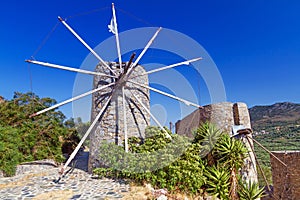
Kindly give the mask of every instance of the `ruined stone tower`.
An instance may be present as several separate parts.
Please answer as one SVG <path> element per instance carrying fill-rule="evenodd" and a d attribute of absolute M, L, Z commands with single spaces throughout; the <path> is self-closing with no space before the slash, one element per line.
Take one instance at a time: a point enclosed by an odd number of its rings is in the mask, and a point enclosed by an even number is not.
<path fill-rule="evenodd" d="M 124 140 L 124 122 L 123 113 L 126 112 L 128 138 L 134 136 L 144 138 L 145 129 L 150 123 L 150 116 L 140 104 L 130 97 L 131 92 L 139 98 L 149 111 L 150 110 L 149 95 L 148 89 L 137 87 L 127 81 L 126 86 L 128 93 L 125 104 L 126 106 L 126 111 L 123 110 L 123 104 L 122 89 L 115 86 L 110 87 L 95 93 L 92 98 L 92 109 L 91 122 L 95 119 L 100 110 L 106 102 L 109 95 L 114 91 L 114 94 L 108 107 L 100 119 L 98 125 L 97 124 L 90 136 L 90 154 L 88 167 L 90 173 L 94 167 L 99 167 L 99 163 L 98 156 L 100 152 L 98 150 L 101 141 L 105 140 L 109 142 L 113 142 L 118 145 L 122 145 L 122 141 Z M 138 76 L 146 72 L 141 65 L 137 65 L 130 75 L 130 80 L 146 85 L 148 85 L 148 79 L 147 75 Z M 100 76 L 94 76 L 94 89 L 110 83 L 117 82 L 115 78 Z M 98 64 L 95 71 L 107 74 L 111 72 L 101 64 Z M 113 62 L 108 64 L 117 74 L 120 70 L 119 64 Z M 123 63 L 123 67 L 129 63 Z"/>
<path fill-rule="evenodd" d="M 220 130 L 230 134 L 233 132 L 233 127 L 238 126 L 242 126 L 246 129 L 251 129 L 250 116 L 248 110 L 247 105 L 243 103 L 236 103 L 222 102 L 224 103 L 211 104 L 197 110 L 192 113 L 176 123 L 176 133 L 182 135 L 193 137 L 192 132 L 197 128 L 203 123 L 208 121 L 216 125 Z M 245 166 L 242 170 L 242 177 L 247 180 L 253 182 L 257 182 L 257 174 L 254 154 L 252 150 L 250 145 L 254 146 L 252 140 L 250 140 L 250 144 L 247 139 L 242 137 L 241 139 L 249 151 L 249 157 L 245 161 Z M 253 137 L 250 133 L 249 137 Z"/>

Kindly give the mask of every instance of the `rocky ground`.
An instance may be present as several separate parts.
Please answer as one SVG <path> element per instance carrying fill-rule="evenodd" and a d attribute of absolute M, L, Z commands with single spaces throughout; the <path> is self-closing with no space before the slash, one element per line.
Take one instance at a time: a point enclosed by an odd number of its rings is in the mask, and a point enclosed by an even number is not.
<path fill-rule="evenodd" d="M 129 184 L 121 180 L 103 179 L 99 179 L 87 173 L 86 170 L 88 156 L 88 152 L 81 152 L 81 153 L 76 162 L 75 168 L 69 168 L 69 173 L 58 182 L 59 174 L 58 175 L 59 168 L 54 166 L 47 162 L 24 165 L 19 168 L 15 177 L 4 177 L 0 178 L 0 199 L 14 200 L 15 199 L 74 199 L 122 199 L 129 191 Z"/>
<path fill-rule="evenodd" d="M 56 166 L 54 162 L 50 160 L 39 161 L 18 166 L 16 176 L 12 177 L 0 177 L 0 200 L 53 200 L 51 199 L 60 200 L 85 200 L 83 199 L 92 200 L 112 200 L 116 199 L 133 200 L 143 200 L 152 199 L 165 200 L 169 199 L 184 200 L 196 199 L 200 200 L 207 199 L 216 199 L 214 198 L 192 197 L 181 194 L 169 194 L 166 190 L 162 189 L 154 190 L 151 185 L 139 186 L 134 185 L 122 180 L 116 180 L 104 178 L 100 179 L 88 173 L 87 170 L 88 152 L 81 151 L 75 159 L 73 166 L 67 169 L 68 173 L 57 182 L 58 178 L 60 177 L 59 172 L 61 168 Z"/>

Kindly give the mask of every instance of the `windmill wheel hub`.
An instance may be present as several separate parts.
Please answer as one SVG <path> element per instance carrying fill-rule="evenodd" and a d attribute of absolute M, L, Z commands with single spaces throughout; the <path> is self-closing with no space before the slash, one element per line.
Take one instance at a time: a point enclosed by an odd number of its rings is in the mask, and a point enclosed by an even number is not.
<path fill-rule="evenodd" d="M 125 71 L 121 73 L 120 73 L 118 77 L 115 81 L 116 81 L 116 86 L 114 87 L 119 88 L 120 88 L 125 86 L 129 79 L 129 75 L 125 73 L 127 72 Z"/>

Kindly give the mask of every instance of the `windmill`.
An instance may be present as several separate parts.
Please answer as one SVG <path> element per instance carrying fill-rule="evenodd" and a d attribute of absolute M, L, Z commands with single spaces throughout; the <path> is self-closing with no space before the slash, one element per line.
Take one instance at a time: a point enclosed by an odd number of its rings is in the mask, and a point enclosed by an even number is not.
<path fill-rule="evenodd" d="M 59 20 L 65 27 L 69 31 L 81 42 L 83 46 L 89 50 L 91 54 L 95 57 L 106 70 L 102 72 L 92 71 L 74 68 L 66 66 L 45 62 L 34 60 L 26 60 L 26 62 L 43 66 L 54 68 L 90 75 L 107 78 L 108 78 L 112 81 L 98 86 L 92 90 L 74 97 L 45 109 L 31 115 L 33 117 L 77 100 L 86 96 L 100 92 L 107 91 L 107 96 L 99 108 L 98 106 L 98 112 L 88 129 L 75 149 L 61 169 L 61 174 L 64 175 L 65 170 L 74 158 L 85 141 L 96 125 L 102 118 L 115 95 L 121 94 L 121 105 L 125 111 L 127 102 L 126 99 L 130 99 L 136 105 L 140 107 L 140 110 L 150 116 L 155 123 L 163 130 L 167 138 L 171 137 L 156 117 L 151 113 L 149 109 L 136 93 L 137 91 L 148 90 L 176 100 L 189 106 L 193 106 L 199 109 L 201 106 L 188 100 L 152 87 L 147 84 L 137 82 L 135 79 L 140 76 L 148 76 L 149 74 L 156 73 L 183 65 L 189 65 L 194 62 L 201 60 L 201 57 L 191 59 L 152 70 L 133 76 L 139 62 L 159 34 L 162 29 L 163 28 L 159 27 L 135 60 L 135 54 L 132 54 L 128 62 L 123 62 L 122 59 L 116 15 L 114 4 L 112 4 L 112 19 L 108 27 L 110 32 L 112 32 L 115 36 L 116 45 L 118 56 L 118 62 L 114 62 L 114 66 L 110 65 L 100 57 L 98 53 L 85 42 L 63 18 L 58 17 Z M 125 145 L 124 144 L 125 152 L 128 152 L 128 147 L 127 112 L 123 113 L 123 125 Z M 131 91 L 132 86 L 136 89 L 134 93 Z"/>

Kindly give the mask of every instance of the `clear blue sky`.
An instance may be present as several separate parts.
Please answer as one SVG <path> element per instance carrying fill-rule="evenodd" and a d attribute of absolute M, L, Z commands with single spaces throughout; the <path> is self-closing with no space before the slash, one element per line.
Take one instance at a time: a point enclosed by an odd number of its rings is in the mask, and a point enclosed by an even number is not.
<path fill-rule="evenodd" d="M 241 101 L 247 103 L 249 107 L 255 105 L 270 104 L 283 101 L 300 102 L 300 1 L 296 0 L 212 0 L 208 1 L 196 0 L 187 0 L 183 1 L 169 0 L 138 1 L 134 0 L 121 0 L 114 1 L 117 10 L 120 31 L 146 26 L 160 26 L 179 31 L 193 38 L 205 48 L 216 64 L 221 74 L 226 88 L 227 100 L 232 102 Z M 31 65 L 29 74 L 28 65 L 23 61 L 33 55 L 45 37 L 57 22 L 57 15 L 64 17 L 75 16 L 69 20 L 93 48 L 102 41 L 112 35 L 106 29 L 111 17 L 110 7 L 112 2 L 107 0 L 44 0 L 11 0 L 1 2 L 0 13 L 0 22 L 1 26 L 0 37 L 1 44 L 0 53 L 0 95 L 8 99 L 12 98 L 14 91 L 26 92 L 31 90 L 30 83 L 30 76 L 32 76 L 33 92 L 42 97 L 48 96 L 60 101 L 71 97 L 75 74 Z M 56 62 L 78 67 L 89 52 L 73 38 L 60 24 L 45 44 L 36 55 L 36 59 Z M 99 12 L 88 15 L 76 16 L 77 14 L 85 12 L 100 8 Z M 62 109 L 69 117 L 71 112 L 71 106 L 67 106 Z"/>

